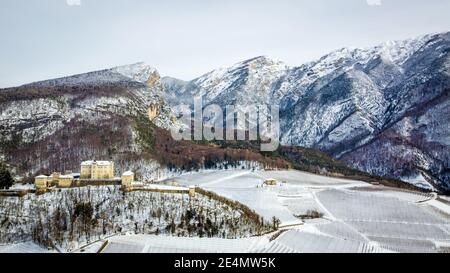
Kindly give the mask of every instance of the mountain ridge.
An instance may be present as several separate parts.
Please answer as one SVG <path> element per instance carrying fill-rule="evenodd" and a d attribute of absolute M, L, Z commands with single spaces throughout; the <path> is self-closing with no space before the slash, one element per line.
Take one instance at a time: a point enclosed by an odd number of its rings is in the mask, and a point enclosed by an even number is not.
<path fill-rule="evenodd" d="M 363 49 L 340 49 L 332 52 L 315 61 L 295 67 L 288 67 L 279 70 L 265 59 L 253 58 L 228 67 L 210 72 L 185 84 L 177 96 L 179 100 L 171 103 L 184 103 L 196 95 L 203 94 L 205 104 L 218 104 L 223 107 L 229 104 L 279 104 L 281 111 L 281 144 L 315 148 L 326 152 L 335 157 L 344 159 L 352 166 L 379 175 L 386 175 L 407 180 L 420 176 L 426 176 L 420 184 L 431 188 L 450 189 L 448 177 L 449 163 L 446 153 L 450 153 L 446 137 L 435 136 L 421 127 L 413 129 L 422 133 L 411 136 L 417 140 L 408 140 L 408 136 L 400 136 L 405 143 L 421 142 L 422 147 L 408 158 L 404 159 L 394 155 L 389 155 L 385 163 L 381 162 L 382 154 L 375 155 L 376 163 L 367 158 L 363 165 L 351 156 L 393 127 L 397 129 L 407 113 L 422 107 L 422 113 L 427 112 L 443 122 L 444 131 L 448 122 L 432 111 L 437 111 L 445 118 L 447 101 L 440 101 L 441 108 L 428 103 L 440 97 L 445 98 L 449 87 L 450 63 L 449 59 L 450 45 L 450 32 L 444 32 L 401 41 L 387 42 L 374 47 Z M 386 165 L 406 160 L 403 165 L 395 165 L 402 171 L 387 170 Z M 247 63 L 259 62 L 258 69 L 252 69 Z M 257 77 L 267 72 L 270 76 L 263 76 L 264 81 Z M 412 146 L 404 149 L 408 151 L 414 150 Z M 370 152 L 377 154 L 374 147 Z"/>
<path fill-rule="evenodd" d="M 96 88 L 107 86 L 117 88 L 128 97 L 126 101 L 141 112 L 149 105 L 158 105 L 165 109 L 160 127 L 171 128 L 170 108 L 179 104 L 191 104 L 193 96 L 203 95 L 204 105 L 215 104 L 222 106 L 233 104 L 279 104 L 280 108 L 282 144 L 318 149 L 334 157 L 342 160 L 350 166 L 376 175 L 402 179 L 423 187 L 445 191 L 450 191 L 450 158 L 449 121 L 444 118 L 450 114 L 448 95 L 450 88 L 450 31 L 401 41 L 387 42 L 368 48 L 344 48 L 336 50 L 314 61 L 293 67 L 266 56 L 255 57 L 225 68 L 214 70 L 190 81 L 184 81 L 169 77 L 161 77 L 156 69 L 143 63 L 139 63 L 29 84 L 16 88 L 0 89 L 0 97 L 2 116 L 15 119 L 6 113 L 11 110 L 11 105 L 32 93 L 32 100 L 45 98 L 41 91 L 46 88 L 52 88 L 51 96 L 59 96 L 58 89 L 76 89 L 82 86 L 83 92 L 107 98 L 109 94 L 94 94 Z M 115 105 L 114 93 L 108 104 Z M 88 103 L 98 109 L 98 101 Z M 33 88 L 42 88 L 37 92 L 32 92 Z M 136 94 L 140 99 L 134 104 Z"/>

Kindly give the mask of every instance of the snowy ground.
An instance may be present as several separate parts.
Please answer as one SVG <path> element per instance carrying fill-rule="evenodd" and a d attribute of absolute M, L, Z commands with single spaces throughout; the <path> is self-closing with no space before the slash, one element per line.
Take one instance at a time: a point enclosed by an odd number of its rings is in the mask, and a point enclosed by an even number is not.
<path fill-rule="evenodd" d="M 23 242 L 25 243 L 20 243 L 9 245 L 0 245 L 0 253 L 56 253 L 56 251 L 47 250 L 47 249 L 41 247 L 34 243 L 30 242 Z"/>
<path fill-rule="evenodd" d="M 266 218 L 274 216 L 280 219 L 284 227 L 289 230 L 262 248 L 250 250 L 254 252 L 392 252 L 440 252 L 440 246 L 448 246 L 450 242 L 450 206 L 437 200 L 435 194 L 420 193 L 372 185 L 363 182 L 337 178 L 325 177 L 297 171 L 223 171 L 207 173 L 209 175 L 184 175 L 174 180 L 183 185 L 196 185 L 247 205 Z M 323 214 L 322 219 L 306 219 L 299 217 L 312 210 Z M 260 187 L 267 178 L 273 178 L 279 181 L 281 185 Z"/>
<path fill-rule="evenodd" d="M 186 237 L 182 238 L 167 236 L 139 235 L 131 235 L 127 236 L 118 236 L 111 239 L 103 252 L 106 253 L 122 253 L 126 252 L 149 253 L 243 253 L 250 252 L 251 250 L 260 248 L 267 244 L 269 240 L 267 236 L 259 237 L 244 238 L 235 240 L 216 238 L 192 238 Z"/>
<path fill-rule="evenodd" d="M 187 174 L 165 181 L 168 185 L 175 182 L 183 187 L 194 185 L 242 203 L 248 206 L 266 219 L 276 217 L 280 219 L 283 232 L 273 239 L 274 233 L 262 236 L 234 239 L 186 237 L 173 237 L 165 235 L 134 235 L 114 236 L 107 239 L 108 244 L 102 252 L 142 252 L 147 253 L 170 252 L 174 253 L 187 252 L 283 252 L 287 253 L 300 252 L 351 252 L 366 253 L 389 252 L 443 252 L 450 247 L 450 207 L 447 203 L 441 202 L 436 194 L 421 193 L 372 185 L 358 181 L 325 177 L 297 171 L 261 171 L 231 170 Z M 22 244 L 15 247 L 0 247 L 0 251 L 28 251 L 34 251 L 35 246 Z M 273 178 L 281 182 L 276 186 L 263 186 L 264 179 Z M 106 239 L 87 248 L 83 252 L 96 252 Z M 305 218 L 309 211 L 319 212 L 323 217 L 315 219 Z"/>
<path fill-rule="evenodd" d="M 17 183 L 13 185 L 9 190 L 34 190 L 35 188 L 34 184 L 25 184 Z"/>
<path fill-rule="evenodd" d="M 236 200 L 250 207 L 266 219 L 270 219 L 276 217 L 281 220 L 281 226 L 302 224 L 302 222 L 296 215 L 304 214 L 307 210 L 320 208 L 315 199 L 312 189 L 320 189 L 329 187 L 338 188 L 367 186 L 367 183 L 342 179 L 337 179 L 324 177 L 302 172 L 294 171 L 259 171 L 233 170 L 231 171 L 224 171 L 210 172 L 206 174 L 195 174 L 183 175 L 173 180 L 184 186 L 195 185 L 214 192 L 230 199 Z M 262 186 L 264 181 L 269 178 L 273 178 L 281 182 L 276 186 Z"/>

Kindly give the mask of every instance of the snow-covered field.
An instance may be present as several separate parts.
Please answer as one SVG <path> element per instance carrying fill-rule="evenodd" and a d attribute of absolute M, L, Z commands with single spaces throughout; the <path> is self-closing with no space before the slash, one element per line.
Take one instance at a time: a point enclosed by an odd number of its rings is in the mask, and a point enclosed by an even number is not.
<path fill-rule="evenodd" d="M 105 249 L 104 253 L 117 253 L 130 252 L 147 253 L 242 253 L 249 252 L 253 249 L 259 248 L 265 245 L 269 242 L 268 236 L 245 238 L 235 240 L 231 239 L 213 238 L 198 238 L 162 236 L 144 235 L 130 235 L 128 236 L 118 236 L 111 239 Z"/>
<path fill-rule="evenodd" d="M 329 187 L 340 188 L 350 187 L 367 186 L 367 183 L 342 179 L 329 178 L 297 171 L 257 171 L 234 170 L 230 171 L 224 171 L 210 172 L 206 174 L 197 174 L 183 175 L 173 180 L 184 186 L 195 185 L 214 192 L 230 199 L 236 200 L 250 207 L 266 219 L 270 219 L 273 217 L 280 219 L 282 225 L 292 225 L 301 224 L 302 222 L 297 216 L 303 214 L 308 210 L 315 209 L 320 211 L 320 207 L 317 203 L 311 189 L 320 189 Z M 263 181 L 270 178 L 275 179 L 280 182 L 277 186 L 263 186 Z"/>
<path fill-rule="evenodd" d="M 21 243 L 6 245 L 0 245 L 0 253 L 54 253 L 57 251 L 53 251 L 43 248 L 36 244 L 31 242 L 23 242 L 25 243 Z"/>
<path fill-rule="evenodd" d="M 272 233 L 257 237 L 242 237 L 237 239 L 186 237 L 159 235 L 128 234 L 110 237 L 85 249 L 84 252 L 96 252 L 104 241 L 108 243 L 103 252 L 142 252 L 146 253 L 169 252 L 175 253 L 186 252 L 281 252 L 289 253 L 296 252 L 357 252 L 361 253 L 392 252 L 444 252 L 450 245 L 450 207 L 447 203 L 439 201 L 437 194 L 429 194 L 371 185 L 367 183 L 339 178 L 325 177 L 297 171 L 263 171 L 231 170 L 187 174 L 165 181 L 168 185 L 175 182 L 181 186 L 196 186 L 247 205 L 267 220 L 275 217 L 281 220 L 281 234 Z M 7 246 L 0 246 L 0 251 L 18 251 L 23 252 L 35 250 L 35 245 L 20 244 L 15 247 Z M 263 185 L 267 178 L 275 178 L 279 183 L 275 186 Z M 309 217 L 312 211 L 317 213 L 316 217 Z"/>
<path fill-rule="evenodd" d="M 254 249 L 251 251 L 321 252 L 440 252 L 439 246 L 447 246 L 450 242 L 450 233 L 448 228 L 450 223 L 450 206 L 437 200 L 435 194 L 427 194 L 371 185 L 367 183 L 339 178 L 332 178 L 296 171 L 229 171 L 227 172 L 211 172 L 207 176 L 183 175 L 175 180 L 183 185 L 196 185 L 245 204 L 266 218 L 275 217 L 281 219 L 281 226 L 290 229 L 262 249 Z M 316 211 L 323 214 L 322 219 L 305 219 L 299 216 L 306 215 L 310 211 Z M 267 178 L 273 178 L 280 182 L 277 186 L 261 186 Z"/>

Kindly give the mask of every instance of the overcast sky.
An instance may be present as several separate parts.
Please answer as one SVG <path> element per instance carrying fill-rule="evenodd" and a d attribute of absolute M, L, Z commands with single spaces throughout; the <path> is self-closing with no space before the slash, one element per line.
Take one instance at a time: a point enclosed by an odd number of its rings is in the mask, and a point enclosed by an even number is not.
<path fill-rule="evenodd" d="M 362 47 L 374 45 L 387 40 L 398 40 L 432 32 L 450 31 L 450 1 L 446 0 L 272 0 L 161 0 L 157 1 L 145 0 L 0 0 L 0 87 L 14 86 L 30 82 L 143 61 L 158 69 L 161 74 L 187 80 L 195 78 L 215 68 L 226 66 L 260 55 L 265 55 L 281 60 L 290 65 L 298 65 L 316 58 L 332 50 L 347 46 Z"/>

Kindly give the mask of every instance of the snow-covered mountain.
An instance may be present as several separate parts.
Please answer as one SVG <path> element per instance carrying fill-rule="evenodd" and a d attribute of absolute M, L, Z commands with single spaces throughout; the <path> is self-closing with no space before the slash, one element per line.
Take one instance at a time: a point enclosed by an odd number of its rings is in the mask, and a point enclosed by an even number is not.
<path fill-rule="evenodd" d="M 159 165 L 143 154 L 140 122 L 147 117 L 149 106 L 157 109 L 157 115 L 152 122 L 163 128 L 169 128 L 173 125 L 168 107 L 161 96 L 160 76 L 155 69 L 143 63 L 139 63 L 110 69 L 29 84 L 19 87 L 0 90 L 0 147 L 1 157 L 13 166 L 17 175 L 28 177 L 44 172 L 50 172 L 54 170 L 79 170 L 79 162 L 88 159 L 104 159 L 111 158 L 115 160 L 119 169 L 133 168 L 140 171 L 145 177 Z"/>
<path fill-rule="evenodd" d="M 134 86 L 139 86 L 139 84 L 146 84 L 148 80 L 151 82 L 160 77 L 156 69 L 144 63 L 137 63 L 135 64 L 128 65 L 97 71 L 91 72 L 60 78 L 42 81 L 24 85 L 24 87 L 37 87 L 60 86 L 71 86 L 94 85 L 101 85 L 110 84 L 108 85 L 118 84 Z"/>
<path fill-rule="evenodd" d="M 374 174 L 391 176 L 418 183 L 422 186 L 450 190 L 449 103 L 448 96 L 450 88 L 450 33 L 428 35 L 404 41 L 387 42 L 372 48 L 343 48 L 330 53 L 315 61 L 296 67 L 288 67 L 282 63 L 265 57 L 254 58 L 227 68 L 218 69 L 190 82 L 182 82 L 162 79 L 167 92 L 166 99 L 172 103 L 186 102 L 194 95 L 203 95 L 205 102 L 222 105 L 255 103 L 262 104 L 279 104 L 281 111 L 282 144 L 296 145 L 323 150 L 357 168 Z"/>
<path fill-rule="evenodd" d="M 343 48 L 330 53 L 315 61 L 291 68 L 279 61 L 262 56 L 245 61 L 228 68 L 217 69 L 191 81 L 184 81 L 169 77 L 161 78 L 156 69 L 142 63 L 30 84 L 15 88 L 0 90 L 0 117 L 2 156 L 7 158 L 8 150 L 16 150 L 14 163 L 31 174 L 48 166 L 61 166 L 68 158 L 57 151 L 68 145 L 72 147 L 75 140 L 80 148 L 76 151 L 65 151 L 77 162 L 83 158 L 107 156 L 105 150 L 118 160 L 131 152 L 136 159 L 138 133 L 130 117 L 145 116 L 149 106 L 156 106 L 159 114 L 154 121 L 159 126 L 168 128 L 173 125 L 169 106 L 192 102 L 193 96 L 202 95 L 206 104 L 230 105 L 263 104 L 280 106 L 282 144 L 320 149 L 354 167 L 378 175 L 395 177 L 421 186 L 450 191 L 450 103 L 449 99 L 450 81 L 450 33 L 439 33 L 403 41 L 389 42 L 370 48 Z M 89 130 L 97 130 L 95 137 L 89 138 Z M 106 131 L 99 141 L 98 130 Z M 68 131 L 78 137 L 67 137 Z"/>

